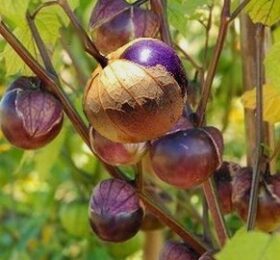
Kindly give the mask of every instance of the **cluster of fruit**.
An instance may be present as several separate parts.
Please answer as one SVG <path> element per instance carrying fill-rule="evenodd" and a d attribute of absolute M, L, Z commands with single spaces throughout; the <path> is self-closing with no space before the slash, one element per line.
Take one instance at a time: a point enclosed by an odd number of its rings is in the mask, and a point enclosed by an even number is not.
<path fill-rule="evenodd" d="M 108 63 L 104 68 L 100 66 L 95 69 L 84 92 L 83 107 L 88 120 L 91 125 L 89 133 L 91 146 L 95 153 L 106 163 L 114 166 L 125 165 L 133 165 L 140 161 L 145 153 L 149 153 L 153 170 L 158 177 L 165 182 L 179 188 L 191 188 L 203 183 L 214 173 L 224 213 L 229 213 L 235 207 L 243 219 L 247 216 L 252 172 L 251 168 L 243 168 L 222 162 L 223 138 L 219 130 L 211 126 L 200 127 L 190 120 L 185 108 L 187 104 L 188 81 L 182 64 L 176 53 L 171 47 L 157 39 L 140 37 L 152 37 L 156 35 L 159 25 L 158 17 L 151 11 L 142 9 L 136 4 L 129 4 L 123 0 L 105 1 L 99 0 L 93 11 L 90 22 L 93 39 L 101 52 L 107 55 Z M 60 131 L 63 120 L 63 111 L 59 100 L 46 90 L 47 88 L 38 77 L 28 77 L 22 76 L 13 82 L 4 95 L 0 107 L 0 125 L 4 135 L 15 146 L 25 149 L 37 149 L 49 143 Z M 126 181 L 115 179 L 110 179 L 102 182 L 95 188 L 90 200 L 89 214 L 91 229 L 103 240 L 117 242 L 129 239 L 143 226 L 144 210 L 134 187 Z M 264 177 L 261 184 L 262 195 L 259 199 L 260 206 L 257 217 L 257 225 L 266 230 L 272 231 L 279 225 L 279 218 L 272 221 L 273 211 L 278 210 L 278 175 Z M 183 259 L 197 259 L 198 255 L 185 245 L 172 242 L 164 248 L 161 259 L 174 259 L 169 256 L 176 248 L 176 255 L 193 255 Z M 130 41 L 132 37 L 138 38 Z"/>

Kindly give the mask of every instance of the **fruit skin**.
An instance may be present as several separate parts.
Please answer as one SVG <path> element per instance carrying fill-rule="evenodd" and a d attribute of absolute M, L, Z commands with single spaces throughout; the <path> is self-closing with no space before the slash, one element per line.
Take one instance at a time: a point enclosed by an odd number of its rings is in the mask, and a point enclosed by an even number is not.
<path fill-rule="evenodd" d="M 222 136 L 219 130 L 213 127 L 206 127 L 204 128 L 191 128 L 184 131 L 180 131 L 164 136 L 156 141 L 152 142 L 150 149 L 150 155 L 153 169 L 158 177 L 165 182 L 180 188 L 190 188 L 204 182 L 221 164 L 221 156 L 223 148 L 222 144 L 223 142 Z"/>
<path fill-rule="evenodd" d="M 147 143 L 126 143 L 128 144 L 114 142 L 104 137 L 97 132 L 91 127 L 90 130 L 90 141 L 91 147 L 100 158 L 105 162 L 109 164 L 114 166 L 125 165 L 133 165 L 140 161 L 143 156 L 147 150 Z"/>
<path fill-rule="evenodd" d="M 271 232 L 277 229 L 280 225 L 280 205 L 279 201 L 280 195 L 280 174 L 278 173 L 274 175 L 265 174 L 261 177 L 263 177 L 260 183 L 258 201 L 258 206 L 256 218 L 256 227 L 262 231 Z M 234 207 L 237 211 L 240 217 L 245 221 L 246 221 L 248 213 L 251 187 L 252 176 L 252 172 L 253 172 L 251 167 L 245 167 L 240 169 L 240 170 L 233 179 L 233 185 L 232 198 Z"/>
<path fill-rule="evenodd" d="M 122 242 L 128 240 L 136 234 L 140 228 L 144 213 L 142 208 L 141 208 L 139 199 L 133 187 L 129 184 L 122 180 L 114 179 L 109 179 L 102 182 L 95 188 L 91 197 L 89 208 L 89 218 L 92 229 L 98 237 L 105 241 L 116 242 Z"/>
<path fill-rule="evenodd" d="M 67 204 L 63 204 L 59 211 L 59 218 L 64 229 L 70 234 L 77 237 L 84 237 L 90 233 L 89 230 L 90 229 L 89 224 L 87 220 L 88 212 L 88 204 L 83 202 L 75 201 Z"/>
<path fill-rule="evenodd" d="M 181 242 L 175 241 L 167 241 L 161 251 L 160 255 L 159 260 L 197 260 L 199 257 L 199 255 L 192 249 L 187 245 Z"/>
<path fill-rule="evenodd" d="M 157 15 L 153 12 L 149 10 L 145 10 L 137 6 L 134 6 L 122 0 L 99 0 L 92 11 L 89 26 L 92 37 L 97 47 L 102 53 L 107 54 L 117 49 L 135 38 L 144 37 L 154 37 L 158 31 L 159 27 L 159 20 Z"/>
<path fill-rule="evenodd" d="M 85 113 L 89 121 L 96 131 L 108 139 L 115 142 L 128 143 L 135 143 L 155 139 L 165 133 L 173 127 L 182 114 L 184 103 L 184 96 L 179 85 L 171 73 L 163 65 L 149 66 L 144 66 L 131 61 L 119 58 L 126 48 L 140 41 L 145 45 L 148 41 L 155 41 L 162 45 L 161 41 L 152 39 L 138 39 L 123 47 L 110 56 L 108 65 L 103 69 L 99 67 L 95 70 L 85 90 L 83 103 Z M 162 57 L 166 54 L 162 52 Z"/>
<path fill-rule="evenodd" d="M 221 208 L 223 214 L 228 214 L 232 212 L 233 211 L 232 198 L 232 179 L 235 174 L 239 171 L 241 167 L 237 164 L 236 163 L 224 161 L 219 169 L 216 170 L 213 175 L 217 190 Z"/>
<path fill-rule="evenodd" d="M 57 136 L 61 129 L 63 121 L 63 113 L 61 104 L 56 98 L 41 88 L 42 82 L 36 77 L 25 77 L 23 76 L 14 81 L 7 90 L 2 99 L 0 105 L 0 126 L 4 135 L 10 143 L 19 148 L 26 149 L 35 149 L 40 148 L 47 144 Z"/>
<path fill-rule="evenodd" d="M 152 39 L 142 39 L 136 41 L 132 44 L 127 47 L 120 57 L 121 58 L 132 61 L 140 65 L 147 67 L 163 66 L 168 72 L 172 74 L 175 79 L 178 83 L 182 89 L 183 93 L 187 87 L 188 82 L 181 60 L 173 49 L 163 42 L 155 39 L 151 40 Z"/>

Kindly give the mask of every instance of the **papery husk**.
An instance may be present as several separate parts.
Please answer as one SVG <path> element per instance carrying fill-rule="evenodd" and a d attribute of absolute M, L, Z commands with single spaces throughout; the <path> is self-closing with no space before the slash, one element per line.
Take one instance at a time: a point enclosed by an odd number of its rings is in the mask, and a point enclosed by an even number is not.
<path fill-rule="evenodd" d="M 103 69 L 99 67 L 95 70 L 87 86 L 84 97 L 84 110 L 91 124 L 100 134 L 109 139 L 116 142 L 141 142 L 157 138 L 169 130 L 178 120 L 182 113 L 184 102 L 180 87 L 176 81 L 170 73 L 166 71 L 164 67 L 160 65 L 153 67 L 147 68 L 129 61 L 116 59 L 112 61 Z"/>

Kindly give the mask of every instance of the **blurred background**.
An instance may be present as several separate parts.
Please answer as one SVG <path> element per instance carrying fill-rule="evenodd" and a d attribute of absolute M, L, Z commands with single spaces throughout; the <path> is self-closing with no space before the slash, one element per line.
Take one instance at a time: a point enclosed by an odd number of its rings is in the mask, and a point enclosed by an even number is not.
<path fill-rule="evenodd" d="M 81 139 L 75 132 L 68 119 L 66 119 L 61 133 L 51 144 L 37 151 L 25 151 L 14 148 L 6 141 L 0 131 L 0 259 L 100 259 L 105 260 L 116 259 L 142 259 L 146 249 L 150 250 L 146 243 L 151 237 L 159 242 L 175 236 L 165 227 L 152 232 L 140 231 L 136 237 L 122 244 L 111 244 L 100 241 L 90 230 L 88 224 L 88 202 L 93 187 L 101 180 L 109 177 L 98 160 L 91 153 Z M 224 159 L 245 165 L 246 161 L 243 107 L 240 100 L 242 89 L 239 24 L 237 20 L 229 32 L 214 83 L 211 102 L 208 108 L 207 122 L 223 131 L 225 143 Z M 168 15 L 172 36 L 175 43 L 192 57 L 198 66 L 193 65 L 182 51 L 177 48 L 177 52 L 181 57 L 191 83 L 193 104 L 197 102 L 200 87 L 198 68 L 205 68 L 209 62 L 217 34 L 220 16 L 220 1 L 215 1 L 215 8 L 212 1 L 199 0 L 193 1 L 173 0 L 168 2 Z M 82 116 L 82 94 L 88 78 L 96 66 L 96 62 L 85 53 L 73 28 L 68 24 L 67 19 L 60 12 L 61 24 L 47 34 L 46 30 L 51 20 L 42 20 L 41 28 L 47 40 L 54 64 L 64 85 L 65 90 Z M 144 174 L 146 179 L 151 179 L 169 195 L 167 206 L 189 230 L 202 235 L 202 208 L 203 200 L 199 188 L 191 190 L 178 190 L 159 181 L 148 169 Z M 4 40 L 0 37 L 0 97 L 16 76 L 30 73 L 13 51 L 7 46 Z M 8 3 L 12 1 L 0 0 L 0 12 L 12 30 L 17 31 L 17 22 L 24 18 L 23 11 L 16 15 L 25 3 L 31 10 L 41 2 L 24 0 L 13 1 L 13 6 Z M 96 1 L 89 0 L 71 1 L 71 3 L 80 21 L 87 30 L 90 13 Z M 229 227 L 233 232 L 241 226 L 240 219 L 233 214 L 225 217 Z M 19 33 L 19 38 L 27 47 L 31 44 L 26 35 Z M 212 25 L 209 31 L 206 27 L 210 12 L 212 17 Z M 47 15 L 51 12 L 58 12 L 56 7 L 51 7 L 43 14 Z M 129 175 L 134 169 L 127 167 L 122 169 Z"/>

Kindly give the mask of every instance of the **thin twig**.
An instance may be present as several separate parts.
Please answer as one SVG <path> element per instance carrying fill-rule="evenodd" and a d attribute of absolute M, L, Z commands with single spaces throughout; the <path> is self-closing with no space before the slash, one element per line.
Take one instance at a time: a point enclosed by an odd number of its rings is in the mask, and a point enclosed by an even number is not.
<path fill-rule="evenodd" d="M 189 54 L 181 47 L 176 43 L 174 44 L 175 46 L 184 56 L 191 64 L 196 70 L 200 71 L 204 70 L 203 69 Z"/>
<path fill-rule="evenodd" d="M 169 28 L 167 14 L 166 5 L 165 0 L 150 0 L 151 5 L 151 9 L 157 14 L 160 20 L 160 33 L 162 41 L 166 43 L 171 46 L 172 46 L 172 41 L 171 34 Z"/>
<path fill-rule="evenodd" d="M 150 199 L 150 197 L 143 193 L 138 194 L 146 207 L 151 213 L 160 219 L 160 221 L 168 226 L 172 226 L 172 230 L 176 233 L 195 250 L 199 253 L 202 254 L 207 248 L 207 246 L 203 243 L 197 238 L 196 238 L 191 234 L 186 231 L 182 232 L 184 229 L 184 227 L 176 221 L 174 219 L 168 212 L 160 207 Z"/>
<path fill-rule="evenodd" d="M 203 62 L 204 66 L 203 67 L 203 71 L 205 71 L 207 67 L 207 59 L 209 48 L 209 36 L 212 25 L 212 19 L 213 9 L 213 5 L 209 5 L 209 14 L 206 26 L 205 27 L 206 31 L 205 34 L 205 38 L 204 53 Z M 202 83 L 203 85 L 203 82 Z"/>
<path fill-rule="evenodd" d="M 56 0 L 58 1 L 53 1 L 42 3 L 31 15 L 32 19 L 35 19 L 36 15 L 43 9 L 52 5 L 59 5 L 64 11 L 66 15 L 67 15 L 73 26 L 77 32 L 84 46 L 85 51 L 87 52 L 94 57 L 101 66 L 104 67 L 107 65 L 108 61 L 106 57 L 100 54 L 100 53 L 97 48 L 94 44 L 90 39 L 88 35 L 81 25 L 77 18 L 71 9 L 71 8 L 68 3 L 67 0 Z"/>
<path fill-rule="evenodd" d="M 229 23 L 229 9 L 228 5 L 231 4 L 226 0 L 224 4 L 221 16 L 221 23 L 217 40 L 214 51 L 213 56 L 210 62 L 207 75 L 203 85 L 202 88 L 202 95 L 200 102 L 198 106 L 197 112 L 199 119 L 199 123 L 201 126 L 204 120 L 204 116 L 210 94 L 213 81 L 217 68 L 218 63 L 224 44 L 226 36 Z"/>
<path fill-rule="evenodd" d="M 26 13 L 26 18 L 30 29 L 34 40 L 41 56 L 44 64 L 47 71 L 57 78 L 58 77 L 56 72 L 51 61 L 46 47 L 42 39 L 39 34 L 38 30 L 36 26 L 33 18 L 31 17 L 29 12 Z"/>
<path fill-rule="evenodd" d="M 137 163 L 135 169 L 136 167 L 135 175 L 136 173 L 136 188 L 137 188 L 139 192 L 143 192 L 144 183 L 143 168 L 142 163 L 142 159 L 141 161 Z"/>
<path fill-rule="evenodd" d="M 229 236 L 229 234 L 225 224 L 224 218 L 220 208 L 218 197 L 216 196 L 217 192 L 216 189 L 215 184 L 212 179 L 213 178 L 209 178 L 203 185 L 204 194 L 208 204 L 209 208 L 210 209 L 216 230 L 219 242 L 221 247 L 223 247 L 225 243 Z"/>
<path fill-rule="evenodd" d="M 254 228 L 256 219 L 258 199 L 259 184 L 261 173 L 261 164 L 262 162 L 264 149 L 263 148 L 264 133 L 263 128 L 263 58 L 264 36 L 264 26 L 258 23 L 256 31 L 256 60 L 257 58 L 256 66 L 257 74 L 256 72 L 257 77 L 256 84 L 256 143 L 257 147 L 254 165 L 253 170 L 253 176 L 252 180 L 249 207 L 247 222 L 247 230 L 250 230 Z"/>

